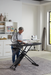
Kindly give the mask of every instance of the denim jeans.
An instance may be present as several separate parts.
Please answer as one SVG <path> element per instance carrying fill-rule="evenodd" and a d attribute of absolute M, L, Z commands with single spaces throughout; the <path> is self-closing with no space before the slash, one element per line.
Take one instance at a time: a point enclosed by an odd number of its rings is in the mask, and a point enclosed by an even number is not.
<path fill-rule="evenodd" d="M 15 55 L 18 59 L 20 53 L 20 49 L 16 54 L 15 51 L 13 49 L 12 45 L 11 47 L 12 51 L 12 61 L 14 64 L 15 60 Z"/>

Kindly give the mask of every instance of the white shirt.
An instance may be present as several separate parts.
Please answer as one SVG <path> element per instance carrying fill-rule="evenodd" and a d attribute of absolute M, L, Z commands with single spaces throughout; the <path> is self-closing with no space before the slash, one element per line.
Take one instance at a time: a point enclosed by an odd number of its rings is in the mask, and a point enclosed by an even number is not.
<path fill-rule="evenodd" d="M 18 31 L 16 34 L 15 32 L 12 36 L 12 42 L 15 42 L 15 44 L 17 40 L 21 40 L 22 41 L 23 40 L 22 35 L 21 33 L 20 35 Z"/>
<path fill-rule="evenodd" d="M 22 35 L 22 34 L 17 33 L 17 37 L 19 41 L 20 39 L 22 41 L 23 40 Z"/>

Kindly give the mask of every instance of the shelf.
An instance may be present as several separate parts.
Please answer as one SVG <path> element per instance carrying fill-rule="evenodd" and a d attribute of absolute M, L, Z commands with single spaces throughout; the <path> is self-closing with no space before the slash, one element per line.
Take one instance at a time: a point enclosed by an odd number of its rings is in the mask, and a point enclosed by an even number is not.
<path fill-rule="evenodd" d="M 5 25 L 0 25 L 0 29 L 2 27 L 5 27 Z"/>
<path fill-rule="evenodd" d="M 1 22 L 10 22 L 8 21 L 0 21 Z"/>
<path fill-rule="evenodd" d="M 0 21 L 1 22 L 6 22 L 4 21 Z"/>
<path fill-rule="evenodd" d="M 12 34 L 12 32 L 13 32 L 16 27 L 17 29 L 17 22 L 13 22 L 5 21 L 0 21 L 0 34 Z"/>

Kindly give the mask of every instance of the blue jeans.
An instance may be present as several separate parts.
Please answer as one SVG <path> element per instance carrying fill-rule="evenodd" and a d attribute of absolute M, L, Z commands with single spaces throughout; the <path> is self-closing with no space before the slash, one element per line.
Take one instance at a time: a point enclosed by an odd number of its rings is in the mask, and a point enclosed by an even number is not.
<path fill-rule="evenodd" d="M 11 45 L 12 53 L 12 61 L 14 64 L 15 60 L 15 55 L 18 59 L 20 51 L 19 49 L 18 53 L 14 53 L 16 52 L 14 51 L 12 46 Z"/>

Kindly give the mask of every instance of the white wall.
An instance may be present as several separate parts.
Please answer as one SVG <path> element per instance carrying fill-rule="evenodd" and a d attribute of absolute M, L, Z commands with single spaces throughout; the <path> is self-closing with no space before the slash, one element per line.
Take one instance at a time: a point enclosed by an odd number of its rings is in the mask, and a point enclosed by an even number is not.
<path fill-rule="evenodd" d="M 47 12 L 51 11 L 51 3 L 50 3 L 46 5 L 45 6 L 45 26 L 47 29 L 48 32 L 47 23 Z M 50 51 L 51 51 L 51 44 L 50 46 L 48 42 L 47 45 L 47 50 Z M 49 35 L 46 36 L 49 38 Z M 48 41 L 49 43 L 49 39 L 47 39 Z M 48 25 L 49 27 L 49 22 Z"/>
<path fill-rule="evenodd" d="M 38 10 L 37 9 L 38 7 L 34 5 L 28 4 L 22 4 L 22 25 L 24 28 L 24 34 L 23 32 L 24 37 L 22 38 L 31 38 L 31 35 L 37 35 L 37 31 L 38 27 L 37 28 L 38 24 Z"/>
<path fill-rule="evenodd" d="M 38 12 L 37 7 L 36 5 L 26 4 L 22 4 L 22 2 L 21 1 L 7 0 L 0 0 L 0 15 L 2 12 L 3 16 L 5 12 L 7 16 L 7 12 L 8 14 L 8 20 L 11 19 L 14 23 L 14 21 L 18 23 L 18 27 L 23 26 L 24 28 L 24 32 L 23 35 L 24 33 L 24 38 L 30 38 L 31 35 L 37 35 L 37 30 L 38 20 L 38 16 L 37 12 L 38 14 L 37 10 Z"/>
<path fill-rule="evenodd" d="M 8 12 L 8 19 L 11 19 L 14 23 L 14 21 L 17 22 L 18 22 L 18 27 L 21 26 L 22 26 L 22 2 L 18 1 L 10 0 L 0 0 L 0 15 L 2 12 L 3 16 L 5 12 L 7 14 Z"/>
<path fill-rule="evenodd" d="M 44 15 L 45 17 L 44 13 L 45 15 L 45 10 L 43 5 L 39 5 L 38 8 L 38 37 L 40 40 L 41 43 L 42 41 L 43 28 L 45 27 L 45 20 Z M 42 50 L 42 46 L 40 46 L 41 51 Z M 46 44 L 45 46 L 45 51 L 46 49 Z"/>
<path fill-rule="evenodd" d="M 48 3 L 46 4 L 42 4 L 38 6 L 32 5 L 23 4 L 22 7 L 22 25 L 24 28 L 25 29 L 24 34 L 24 38 L 29 38 L 31 34 L 37 34 L 38 38 L 38 40 L 39 38 L 42 43 L 42 38 L 43 28 L 46 27 L 46 32 L 47 34 L 47 12 L 50 11 L 51 11 L 51 2 L 50 4 Z M 47 36 L 46 34 L 45 44 L 45 50 L 51 51 L 51 45 L 48 45 L 47 42 Z M 42 47 L 39 48 L 42 50 Z M 31 30 L 31 31 L 30 32 L 30 30 Z"/>
<path fill-rule="evenodd" d="M 39 8 L 40 12 L 39 10 L 39 17 L 37 17 L 41 19 L 39 19 L 40 23 L 39 21 L 38 26 L 41 27 L 37 29 L 39 30 L 40 28 L 40 35 L 38 31 L 38 35 L 40 36 L 40 39 L 42 39 L 42 36 L 43 28 L 46 27 L 46 34 L 48 30 L 47 25 L 47 12 L 50 11 L 51 11 L 51 3 L 47 3 L 49 4 L 44 5 L 46 4 L 42 5 L 40 5 Z M 47 44 L 47 40 L 49 42 L 48 40 L 50 40 L 46 38 L 48 37 L 49 39 L 49 35 L 46 35 L 45 48 L 45 50 L 51 51 L 51 44 L 50 46 L 48 42 Z"/>

